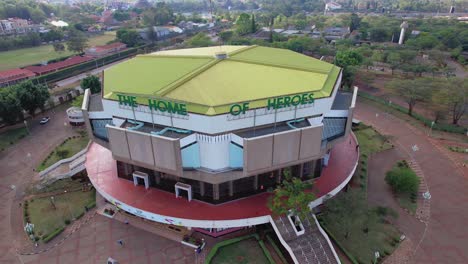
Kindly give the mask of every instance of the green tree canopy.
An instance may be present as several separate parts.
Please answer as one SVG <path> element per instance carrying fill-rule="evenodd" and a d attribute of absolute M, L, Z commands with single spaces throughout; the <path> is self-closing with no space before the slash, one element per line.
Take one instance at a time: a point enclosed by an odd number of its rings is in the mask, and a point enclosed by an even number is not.
<path fill-rule="evenodd" d="M 45 104 L 50 96 L 47 86 L 41 84 L 35 85 L 30 81 L 26 81 L 28 82 L 23 82 L 17 85 L 16 88 L 17 97 L 20 103 L 21 107 L 25 110 L 32 116 L 34 116 L 37 109 L 43 109 Z"/>
<path fill-rule="evenodd" d="M 22 109 L 19 101 L 15 91 L 12 87 L 0 88 L 0 117 L 8 124 L 14 124 L 22 115 Z"/>
<path fill-rule="evenodd" d="M 442 107 L 443 111 L 451 113 L 452 117 L 452 124 L 458 124 L 459 120 L 465 115 L 468 103 L 468 83 L 462 79 L 452 78 L 447 81 L 439 84 L 440 89 L 432 95 L 432 100 L 436 106 Z"/>
<path fill-rule="evenodd" d="M 281 185 L 275 189 L 273 198 L 270 200 L 268 205 L 273 214 L 278 215 L 284 215 L 290 212 L 294 215 L 296 215 L 303 219 L 308 217 L 308 215 L 310 212 L 309 204 L 315 199 L 315 195 L 310 191 L 312 185 L 301 181 L 300 179 L 295 177 L 291 177 L 289 170 L 284 170 L 284 179 Z"/>
<path fill-rule="evenodd" d="M 82 31 L 72 29 L 72 30 L 69 31 L 67 45 L 67 49 L 70 51 L 80 53 L 84 52 L 84 51 L 88 46 L 88 40 L 84 33 L 80 32 Z"/>
<path fill-rule="evenodd" d="M 137 31 L 129 29 L 121 29 L 117 30 L 116 36 L 119 41 L 126 44 L 129 47 L 133 47 L 137 45 L 140 41 L 140 36 Z"/>
<path fill-rule="evenodd" d="M 83 89 L 90 89 L 91 93 L 94 94 L 101 92 L 101 83 L 99 79 L 100 78 L 95 75 L 90 75 L 85 78 L 81 80 L 80 85 L 82 88 Z"/>
<path fill-rule="evenodd" d="M 209 36 L 204 33 L 201 32 L 192 37 L 193 38 L 188 39 L 186 43 L 188 47 L 205 47 L 214 45 L 214 44 L 213 40 L 212 42 Z"/>
<path fill-rule="evenodd" d="M 413 109 L 417 102 L 428 101 L 434 89 L 433 84 L 433 79 L 427 78 L 420 78 L 412 80 L 402 79 L 395 79 L 385 84 L 385 87 L 391 90 L 391 92 L 405 100 L 408 105 L 408 114 L 412 116 Z"/>
<path fill-rule="evenodd" d="M 251 16 L 245 13 L 241 13 L 243 14 L 240 14 L 236 21 L 236 26 L 235 26 L 237 34 L 242 36 L 247 34 L 252 33 L 252 25 Z"/>

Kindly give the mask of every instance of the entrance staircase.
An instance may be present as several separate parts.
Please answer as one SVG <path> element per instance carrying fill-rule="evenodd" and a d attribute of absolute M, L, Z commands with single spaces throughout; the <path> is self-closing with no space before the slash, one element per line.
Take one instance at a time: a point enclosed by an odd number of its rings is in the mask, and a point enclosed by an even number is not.
<path fill-rule="evenodd" d="M 305 230 L 305 234 L 297 236 L 294 229 L 287 216 L 282 216 L 270 220 L 275 230 L 283 245 L 288 251 L 296 264 L 339 264 L 341 263 L 327 235 L 321 228 L 318 222 L 312 213 L 309 218 L 301 220 Z"/>

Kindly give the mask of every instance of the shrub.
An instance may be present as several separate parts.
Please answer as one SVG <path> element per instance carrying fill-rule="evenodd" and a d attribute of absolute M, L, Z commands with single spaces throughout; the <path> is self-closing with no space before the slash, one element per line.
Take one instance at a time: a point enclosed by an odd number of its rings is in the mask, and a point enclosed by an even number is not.
<path fill-rule="evenodd" d="M 69 150 L 57 150 L 56 152 L 58 157 L 60 157 L 62 159 L 66 158 L 69 154 Z"/>
<path fill-rule="evenodd" d="M 420 180 L 417 176 L 411 169 L 404 167 L 399 167 L 398 165 L 386 174 L 385 180 L 392 188 L 395 192 L 400 193 L 406 193 L 408 194 L 415 193 L 418 191 Z"/>
<path fill-rule="evenodd" d="M 47 235 L 45 235 L 43 236 L 43 240 L 46 244 L 47 243 L 58 235 L 62 232 L 64 231 L 64 227 L 60 227 L 58 228 L 51 233 Z"/>
<path fill-rule="evenodd" d="M 67 219 L 63 222 L 67 225 L 71 224 L 70 223 L 70 220 L 68 219 Z"/>

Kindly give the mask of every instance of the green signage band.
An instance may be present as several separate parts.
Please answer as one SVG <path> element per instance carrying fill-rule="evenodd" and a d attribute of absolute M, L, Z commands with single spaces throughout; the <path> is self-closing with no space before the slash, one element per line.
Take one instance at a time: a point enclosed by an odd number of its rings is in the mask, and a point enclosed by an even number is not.
<path fill-rule="evenodd" d="M 182 115 L 187 115 L 187 109 L 186 104 L 157 99 L 153 99 L 149 98 L 148 103 L 150 110 L 170 113 Z M 132 107 L 138 107 L 137 100 L 136 96 L 130 96 L 118 94 L 117 95 L 120 105 L 126 105 Z"/>
<path fill-rule="evenodd" d="M 310 104 L 314 103 L 313 93 L 304 93 L 291 96 L 286 96 L 268 99 L 267 106 L 267 110 L 284 108 L 294 106 Z M 158 99 L 154 99 L 148 98 L 148 105 L 151 111 L 156 111 L 165 112 L 182 115 L 187 115 L 187 108 L 186 104 L 169 101 L 165 100 Z M 249 109 L 249 102 L 244 102 L 231 105 L 229 112 L 231 115 L 236 116 L 241 114 L 245 114 Z M 120 105 L 125 105 L 133 107 L 138 107 L 137 101 L 137 97 L 134 96 L 117 94 L 118 99 Z"/>

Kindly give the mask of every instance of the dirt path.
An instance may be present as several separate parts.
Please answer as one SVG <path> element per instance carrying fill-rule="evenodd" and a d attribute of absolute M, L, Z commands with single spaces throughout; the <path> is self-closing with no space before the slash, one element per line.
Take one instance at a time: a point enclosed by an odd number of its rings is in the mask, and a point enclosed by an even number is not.
<path fill-rule="evenodd" d="M 397 118 L 371 106 L 363 104 L 358 100 L 355 117 L 360 120 L 375 127 L 381 133 L 385 135 L 391 135 L 396 143 L 396 147 L 403 153 L 414 159 L 420 166 L 425 176 L 425 180 L 432 196 L 431 201 L 430 218 L 421 239 L 413 242 L 414 246 L 411 251 L 412 257 L 410 263 L 468 263 L 468 230 L 466 226 L 468 219 L 468 211 L 466 205 L 468 201 L 468 169 L 459 166 L 442 152 L 425 134 Z"/>
<path fill-rule="evenodd" d="M 368 171 L 369 175 L 368 180 L 368 200 L 371 205 L 376 206 L 381 206 L 390 207 L 398 213 L 399 217 L 393 221 L 402 233 L 413 241 L 419 241 L 422 237 L 425 227 L 425 225 L 400 207 L 394 196 L 390 187 L 385 181 L 386 172 L 388 172 L 395 165 L 397 161 L 407 158 L 399 149 L 393 148 L 373 155 L 369 158 L 368 165 Z"/>

